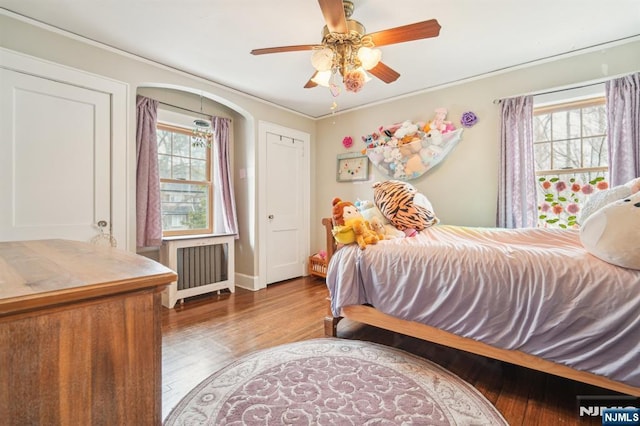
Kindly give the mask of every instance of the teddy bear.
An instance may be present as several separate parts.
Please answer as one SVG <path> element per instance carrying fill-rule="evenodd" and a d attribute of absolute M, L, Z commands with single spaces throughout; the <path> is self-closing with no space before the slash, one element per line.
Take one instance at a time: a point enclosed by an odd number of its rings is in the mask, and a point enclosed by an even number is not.
<path fill-rule="evenodd" d="M 611 264 L 640 271 L 640 190 L 624 198 L 607 204 L 588 216 L 580 228 L 580 238 L 583 245 L 589 253 Z"/>
<path fill-rule="evenodd" d="M 362 215 L 370 224 L 372 229 L 377 232 L 380 240 L 387 239 L 401 238 L 405 236 L 404 232 L 397 229 L 392 225 L 389 222 L 375 205 L 372 201 L 359 201 L 355 203 Z"/>
<path fill-rule="evenodd" d="M 337 242 L 346 244 L 355 241 L 362 250 L 366 249 L 367 245 L 376 244 L 380 239 L 377 233 L 371 227 L 368 221 L 366 221 L 356 206 L 352 202 L 344 201 L 337 197 L 332 200 L 332 216 L 334 224 L 333 234 Z M 347 242 L 348 239 L 339 238 L 349 234 L 349 229 L 353 234 L 353 241 Z"/>
<path fill-rule="evenodd" d="M 399 144 L 404 144 L 419 140 L 418 133 L 419 128 L 417 124 L 412 123 L 412 122 L 407 120 L 403 122 L 399 128 L 395 131 L 393 135 L 399 142 Z"/>

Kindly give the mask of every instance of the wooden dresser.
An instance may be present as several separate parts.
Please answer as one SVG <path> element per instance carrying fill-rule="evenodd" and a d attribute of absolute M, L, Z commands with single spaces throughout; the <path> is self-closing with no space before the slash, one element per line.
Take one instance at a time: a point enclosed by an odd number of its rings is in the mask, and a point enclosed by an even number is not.
<path fill-rule="evenodd" d="M 0 242 L 0 422 L 4 425 L 160 425 L 162 421 L 161 399 L 161 290 L 176 278 L 175 273 L 163 265 L 129 252 L 68 240 Z"/>

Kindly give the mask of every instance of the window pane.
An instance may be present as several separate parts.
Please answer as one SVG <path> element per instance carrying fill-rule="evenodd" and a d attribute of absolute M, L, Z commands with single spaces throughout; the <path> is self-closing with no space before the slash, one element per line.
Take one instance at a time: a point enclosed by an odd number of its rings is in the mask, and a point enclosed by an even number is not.
<path fill-rule="evenodd" d="M 568 115 L 567 111 L 560 111 L 552 114 L 552 136 L 553 140 L 566 139 L 569 137 L 568 124 Z"/>
<path fill-rule="evenodd" d="M 189 180 L 189 161 L 187 158 L 177 157 L 173 157 L 173 165 L 172 163 L 173 174 L 172 179 L 180 179 Z"/>
<path fill-rule="evenodd" d="M 207 162 L 205 160 L 201 160 L 193 159 L 191 162 L 191 180 L 196 181 L 206 181 L 207 176 L 206 171 Z"/>
<path fill-rule="evenodd" d="M 579 109 L 567 111 L 567 130 L 568 138 L 581 138 L 581 114 Z"/>
<path fill-rule="evenodd" d="M 543 114 L 541 115 L 535 115 L 533 120 L 534 142 L 543 141 L 547 141 L 551 140 L 551 114 Z"/>
<path fill-rule="evenodd" d="M 608 166 L 608 155 L 606 137 L 594 137 L 592 138 L 585 138 L 583 141 L 584 157 L 584 167 L 593 167 Z"/>
<path fill-rule="evenodd" d="M 535 168 L 538 170 L 547 170 L 551 169 L 551 143 L 535 143 L 534 146 Z"/>
<path fill-rule="evenodd" d="M 561 141 L 553 143 L 553 160 L 552 169 L 580 168 L 581 157 L 580 141 L 571 140 L 573 141 Z"/>
<path fill-rule="evenodd" d="M 207 229 L 209 226 L 208 220 L 209 216 L 208 208 L 209 202 L 209 192 L 208 185 L 188 184 L 161 182 L 161 200 L 162 222 L 164 231 Z"/>
<path fill-rule="evenodd" d="M 606 109 L 604 105 L 584 108 L 582 111 L 583 115 L 583 132 L 584 136 L 604 135 L 606 132 L 607 124 Z"/>
<path fill-rule="evenodd" d="M 157 128 L 158 151 L 159 154 L 171 154 L 171 133 Z"/>
<path fill-rule="evenodd" d="M 192 158 L 203 159 L 203 160 L 207 158 L 207 149 L 205 146 L 197 145 L 193 145 L 192 143 L 191 152 L 191 156 Z"/>
<path fill-rule="evenodd" d="M 160 178 L 164 178 L 169 179 L 171 178 L 171 156 L 167 155 L 158 155 L 158 159 L 159 173 Z"/>
<path fill-rule="evenodd" d="M 179 133 L 173 133 L 173 155 L 188 157 L 190 154 L 191 138 L 187 135 Z"/>

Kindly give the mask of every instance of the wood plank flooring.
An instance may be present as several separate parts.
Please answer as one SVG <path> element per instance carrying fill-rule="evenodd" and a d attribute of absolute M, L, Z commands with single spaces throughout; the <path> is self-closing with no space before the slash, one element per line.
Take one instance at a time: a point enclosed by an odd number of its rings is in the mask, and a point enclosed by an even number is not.
<path fill-rule="evenodd" d="M 163 393 L 162 397 L 163 417 L 194 387 L 211 374 L 244 355 L 265 348 L 296 341 L 324 337 L 323 319 L 328 310 L 328 292 L 323 280 L 311 277 L 306 277 L 271 285 L 266 289 L 254 292 L 237 288 L 236 294 L 205 295 L 189 299 L 174 309 L 163 308 Z M 477 388 L 489 401 L 493 403 L 511 425 L 601 425 L 600 419 L 587 420 L 578 416 L 576 395 L 608 395 L 612 392 L 467 353 L 424 342 L 417 339 L 344 320 L 338 324 L 338 337 L 371 341 L 395 347 L 428 359 L 446 368 Z"/>

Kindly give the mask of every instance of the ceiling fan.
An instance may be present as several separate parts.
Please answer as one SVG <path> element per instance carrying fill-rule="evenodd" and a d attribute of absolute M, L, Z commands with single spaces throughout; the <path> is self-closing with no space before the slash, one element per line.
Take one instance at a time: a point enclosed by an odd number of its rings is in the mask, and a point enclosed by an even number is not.
<path fill-rule="evenodd" d="M 322 44 L 297 45 L 255 49 L 250 54 L 257 55 L 296 51 L 313 50 L 312 63 L 316 71 L 304 87 L 309 88 L 319 85 L 332 87 L 331 77 L 335 78 L 339 72 L 347 91 L 358 92 L 368 77 L 364 69 L 387 84 L 399 79 L 400 74 L 380 61 L 381 53 L 376 47 L 434 37 L 438 36 L 441 27 L 437 20 L 433 19 L 367 34 L 364 27 L 360 22 L 350 19 L 354 9 L 353 0 L 318 0 L 326 24 L 323 30 Z"/>

